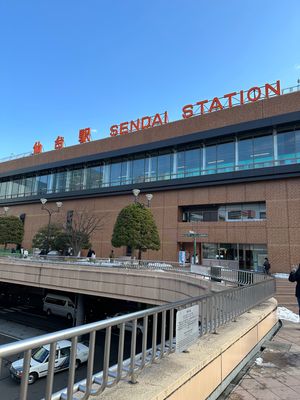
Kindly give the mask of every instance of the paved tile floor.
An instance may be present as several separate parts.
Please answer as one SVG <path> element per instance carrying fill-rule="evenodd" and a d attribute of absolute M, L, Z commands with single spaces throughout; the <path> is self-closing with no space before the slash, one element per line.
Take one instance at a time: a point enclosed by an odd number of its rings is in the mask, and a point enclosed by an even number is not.
<path fill-rule="evenodd" d="M 283 320 L 283 325 L 271 341 L 266 343 L 266 347 L 262 353 L 256 356 L 261 358 L 258 363 L 254 361 L 243 377 L 239 381 L 236 385 L 232 384 L 220 398 L 230 400 L 253 400 L 257 399 L 270 400 L 300 400 L 300 323 L 294 323 Z"/>

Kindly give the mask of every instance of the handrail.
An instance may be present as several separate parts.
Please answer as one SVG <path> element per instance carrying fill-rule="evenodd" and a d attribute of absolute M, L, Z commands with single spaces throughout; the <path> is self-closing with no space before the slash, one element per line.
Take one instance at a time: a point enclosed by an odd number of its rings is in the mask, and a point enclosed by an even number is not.
<path fill-rule="evenodd" d="M 197 272 L 193 271 L 193 264 L 187 263 L 182 264 L 182 263 L 171 261 L 145 260 L 129 259 L 128 260 L 120 259 L 98 258 L 94 259 L 86 257 L 60 256 L 47 256 L 42 255 L 30 256 L 23 258 L 14 255 L 10 255 L 7 257 L 0 257 L 0 261 L 3 259 L 11 261 L 30 262 L 40 265 L 49 264 L 70 265 L 74 268 L 84 266 L 103 268 L 119 268 L 129 270 L 138 270 L 159 271 L 159 270 L 177 273 L 182 273 L 195 276 L 201 276 L 205 278 L 209 278 L 217 282 L 241 284 L 248 284 L 260 282 L 266 278 L 265 274 L 250 270 L 239 270 L 217 265 L 213 266 L 202 266 L 202 271 Z"/>
<path fill-rule="evenodd" d="M 265 300 L 273 296 L 275 292 L 275 280 L 270 276 L 252 273 L 244 274 L 249 271 L 236 271 L 236 274 L 228 275 L 233 283 L 236 276 L 237 287 L 207 295 L 203 295 L 178 301 L 164 305 L 137 312 L 52 333 L 0 346 L 0 367 L 4 358 L 23 352 L 24 357 L 22 383 L 20 389 L 20 400 L 28 399 L 28 380 L 30 359 L 33 349 L 42 345 L 50 344 L 50 351 L 49 360 L 53 360 L 57 342 L 64 339 L 68 339 L 72 341 L 68 384 L 67 388 L 53 394 L 54 367 L 49 366 L 45 396 L 45 400 L 55 400 L 72 399 L 75 392 L 81 392 L 85 400 L 91 396 L 100 394 L 106 388 L 116 384 L 122 379 L 130 379 L 132 383 L 136 381 L 136 375 L 147 366 L 175 351 L 175 340 L 174 327 L 176 316 L 176 310 L 199 303 L 199 337 L 205 334 L 215 332 L 221 326 L 236 319 L 240 315 Z M 74 383 L 77 343 L 80 337 L 89 334 L 89 355 L 86 378 L 78 383 Z M 95 352 L 95 341 L 96 333 L 105 330 L 105 337 L 103 371 L 93 375 L 93 363 Z M 118 344 L 118 363 L 110 367 L 110 357 L 111 335 L 112 330 L 118 327 L 120 332 Z M 125 327 L 130 323 L 132 331 L 130 349 L 130 359 L 124 359 L 124 345 Z M 211 279 L 220 279 L 226 272 L 223 267 L 218 267 L 209 275 Z M 140 354 L 136 354 L 138 328 L 142 335 L 142 350 Z M 146 347 L 150 337 L 152 338 L 150 347 Z"/>

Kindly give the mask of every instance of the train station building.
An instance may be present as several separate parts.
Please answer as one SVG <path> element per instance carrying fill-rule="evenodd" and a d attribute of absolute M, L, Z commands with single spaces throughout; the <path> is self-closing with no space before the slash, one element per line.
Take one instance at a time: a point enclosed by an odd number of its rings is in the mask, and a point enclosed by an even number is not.
<path fill-rule="evenodd" d="M 104 229 L 93 233 L 92 242 L 97 257 L 108 257 L 111 251 L 111 237 L 115 221 L 120 210 L 134 200 L 133 189 L 140 189 L 138 200 L 147 204 L 146 194 L 153 194 L 150 206 L 158 227 L 161 240 L 161 250 L 144 252 L 143 258 L 177 261 L 180 250 L 185 250 L 187 255 L 193 252 L 193 234 L 199 234 L 196 243 L 199 263 L 208 265 L 221 264 L 236 268 L 260 270 L 265 257 L 269 258 L 273 271 L 289 271 L 291 265 L 300 262 L 300 91 L 283 92 L 278 83 L 252 88 L 247 91 L 233 92 L 212 100 L 203 100 L 182 107 L 182 119 L 174 122 L 168 122 L 167 112 L 111 126 L 110 137 L 7 161 L 0 164 L 0 206 L 9 208 L 9 215 L 23 216 L 25 230 L 23 247 L 31 248 L 32 238 L 40 227 L 47 224 L 48 216 L 41 208 L 40 198 L 46 198 L 48 203 L 63 202 L 62 214 L 69 218 L 74 210 L 88 210 L 106 218 Z M 113 249 L 116 256 L 130 256 L 130 248 Z"/>

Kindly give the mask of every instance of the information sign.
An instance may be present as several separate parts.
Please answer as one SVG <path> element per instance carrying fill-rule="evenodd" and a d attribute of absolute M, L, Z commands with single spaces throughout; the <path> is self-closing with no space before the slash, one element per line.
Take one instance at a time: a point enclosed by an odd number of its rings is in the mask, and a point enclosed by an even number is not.
<path fill-rule="evenodd" d="M 193 344 L 194 344 L 199 336 L 199 329 L 198 325 L 199 313 L 199 305 L 195 305 L 188 308 L 184 309 L 178 311 L 176 317 L 176 353 L 182 352 L 186 350 Z"/>

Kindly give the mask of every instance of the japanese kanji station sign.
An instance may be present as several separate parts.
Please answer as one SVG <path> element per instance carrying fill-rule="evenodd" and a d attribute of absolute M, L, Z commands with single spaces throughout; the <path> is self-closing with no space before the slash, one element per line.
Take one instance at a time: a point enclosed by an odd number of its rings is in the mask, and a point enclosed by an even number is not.
<path fill-rule="evenodd" d="M 261 87 L 255 86 L 247 90 L 241 90 L 237 92 L 231 92 L 226 94 L 222 97 L 215 97 L 211 100 L 204 99 L 199 101 L 194 104 L 188 104 L 182 107 L 182 118 L 187 119 L 195 116 L 222 110 L 226 108 L 231 108 L 235 106 L 256 102 L 263 99 L 267 99 L 274 96 L 279 96 L 281 93 L 280 82 L 278 79 L 276 82 L 271 84 L 267 83 Z M 126 121 L 119 124 L 113 125 L 110 128 L 110 136 L 122 135 L 138 131 L 142 131 L 146 129 L 164 125 L 168 123 L 168 112 L 166 111 L 161 114 L 158 113 L 153 116 L 146 116 L 139 118 L 136 120 Z M 79 136 L 78 140 L 80 144 L 86 143 L 91 141 L 91 128 L 79 129 Z M 58 136 L 55 142 L 54 148 L 57 150 L 64 148 L 64 137 Z M 33 147 L 34 154 L 38 154 L 42 152 L 43 148 L 42 144 L 38 141 L 36 141 Z"/>

